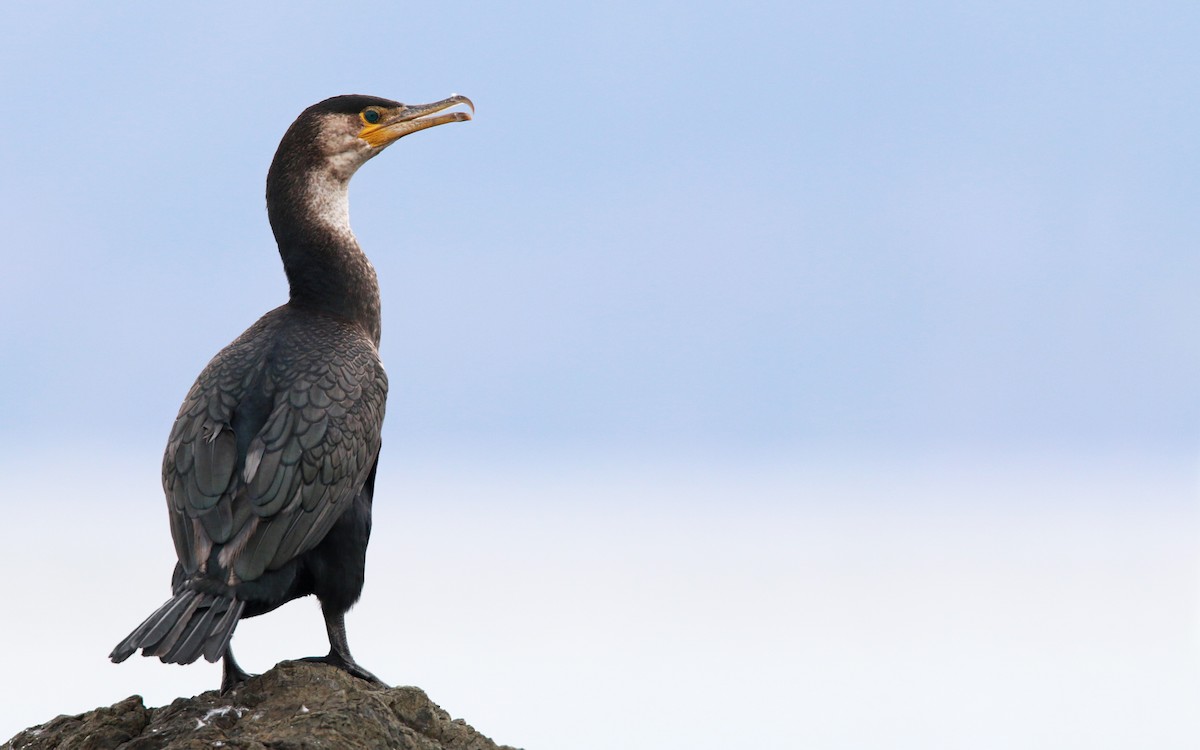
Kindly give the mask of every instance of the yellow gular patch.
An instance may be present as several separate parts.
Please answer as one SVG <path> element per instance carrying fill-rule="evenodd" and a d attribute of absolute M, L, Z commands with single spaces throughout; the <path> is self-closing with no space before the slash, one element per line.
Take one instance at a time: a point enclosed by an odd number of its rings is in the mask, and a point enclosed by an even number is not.
<path fill-rule="evenodd" d="M 389 120 L 389 111 L 376 107 L 370 107 L 359 114 L 363 127 L 357 135 L 372 146 L 377 148 L 386 145 L 391 142 L 398 136 L 394 133 L 389 133 L 383 124 Z"/>

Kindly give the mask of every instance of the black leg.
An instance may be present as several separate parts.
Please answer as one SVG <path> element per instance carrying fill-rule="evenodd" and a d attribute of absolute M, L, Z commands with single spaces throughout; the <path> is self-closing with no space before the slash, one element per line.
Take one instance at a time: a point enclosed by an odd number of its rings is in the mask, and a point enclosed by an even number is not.
<path fill-rule="evenodd" d="M 322 609 L 325 620 L 327 632 L 331 648 L 329 654 L 323 657 L 308 657 L 304 661 L 325 663 L 340 668 L 350 674 L 377 685 L 387 687 L 384 683 L 357 663 L 352 656 L 349 649 L 344 621 L 344 612 L 333 613 L 323 605 Z"/>
<path fill-rule="evenodd" d="M 221 689 L 221 694 L 225 695 L 235 690 L 251 678 L 251 675 L 242 670 L 235 660 L 232 654 L 231 648 L 227 646 L 222 660 L 223 670 Z"/>

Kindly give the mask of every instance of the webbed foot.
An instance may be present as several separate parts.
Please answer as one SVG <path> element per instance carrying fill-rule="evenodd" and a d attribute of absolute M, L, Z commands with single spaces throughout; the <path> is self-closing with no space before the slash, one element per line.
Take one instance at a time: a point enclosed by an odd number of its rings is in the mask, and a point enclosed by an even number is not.
<path fill-rule="evenodd" d="M 381 687 L 389 687 L 388 685 L 360 665 L 351 658 L 346 658 L 332 650 L 328 655 L 321 657 L 308 657 L 299 660 L 306 662 L 327 664 L 338 668 L 356 677 Z"/>

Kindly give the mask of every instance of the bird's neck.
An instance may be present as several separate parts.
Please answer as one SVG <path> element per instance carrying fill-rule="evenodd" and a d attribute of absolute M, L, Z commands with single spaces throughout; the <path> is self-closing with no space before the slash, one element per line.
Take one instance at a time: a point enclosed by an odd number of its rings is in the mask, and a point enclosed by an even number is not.
<path fill-rule="evenodd" d="M 292 180 L 278 174 L 269 176 L 267 191 L 268 214 L 278 245 L 290 286 L 290 304 L 295 307 L 325 312 L 360 324 L 378 346 L 381 320 L 380 294 L 376 272 L 350 229 L 348 203 L 348 179 L 326 171 L 315 171 Z"/>

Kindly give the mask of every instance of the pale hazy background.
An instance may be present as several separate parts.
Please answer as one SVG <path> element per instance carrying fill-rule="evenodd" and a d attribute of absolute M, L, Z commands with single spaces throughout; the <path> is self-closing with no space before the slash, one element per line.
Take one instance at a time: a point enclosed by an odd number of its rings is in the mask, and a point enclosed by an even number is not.
<path fill-rule="evenodd" d="M 626 747 L 1194 748 L 1200 740 L 1200 509 L 1197 502 L 1200 235 L 1200 7 L 1186 3 L 539 3 L 96 5 L 0 5 L 0 471 L 3 671 L 0 740 L 29 725 L 140 693 L 154 706 L 216 686 L 219 667 L 106 662 L 108 650 L 167 596 L 172 554 L 157 476 L 160 450 L 181 397 L 207 359 L 287 292 L 262 203 L 264 175 L 282 131 L 308 103 L 351 91 L 421 103 L 463 92 L 477 103 L 477 120 L 410 137 L 364 168 L 352 187 L 353 226 L 379 270 L 384 296 L 384 353 L 392 383 L 367 588 L 347 624 L 357 657 L 387 681 L 414 685 L 497 740 L 539 750 Z M 238 658 L 252 671 L 326 648 L 316 604 L 301 602 L 238 628 Z"/>

